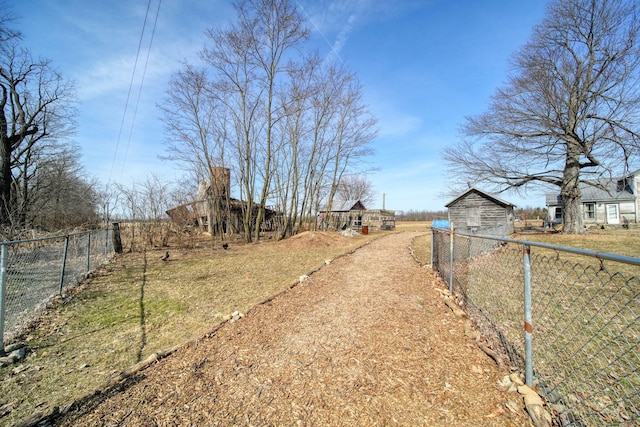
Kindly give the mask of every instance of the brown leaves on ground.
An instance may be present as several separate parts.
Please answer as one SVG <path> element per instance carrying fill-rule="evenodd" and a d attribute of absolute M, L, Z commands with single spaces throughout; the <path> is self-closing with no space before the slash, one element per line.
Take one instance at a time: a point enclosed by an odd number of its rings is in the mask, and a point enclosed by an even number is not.
<path fill-rule="evenodd" d="M 251 310 L 239 322 L 228 322 L 215 332 L 180 349 L 175 353 L 107 391 L 86 399 L 56 423 L 60 425 L 119 425 L 136 426 L 159 425 L 323 425 L 399 425 L 522 426 L 531 424 L 523 410 L 513 412 L 514 400 L 521 406 L 517 396 L 496 390 L 497 381 L 505 374 L 464 333 L 464 320 L 454 316 L 435 290 L 437 281 L 434 275 L 414 262 L 407 247 L 416 233 L 400 233 L 379 239 L 349 255 L 336 259 L 296 287 Z M 296 247 L 294 239 L 286 244 Z"/>

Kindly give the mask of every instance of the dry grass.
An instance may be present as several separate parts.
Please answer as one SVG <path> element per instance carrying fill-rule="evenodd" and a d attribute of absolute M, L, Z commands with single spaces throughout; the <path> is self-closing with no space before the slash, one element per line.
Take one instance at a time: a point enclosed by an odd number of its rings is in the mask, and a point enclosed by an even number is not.
<path fill-rule="evenodd" d="M 629 408 L 639 407 L 636 390 L 640 384 L 636 373 L 638 360 L 636 350 L 638 339 L 637 315 L 638 266 L 555 250 L 531 246 L 531 271 L 533 295 L 534 351 L 534 368 L 547 381 L 547 385 L 556 389 L 588 425 L 602 419 L 621 420 L 632 416 Z M 474 318 L 479 324 L 486 315 L 520 354 L 524 354 L 522 338 L 523 299 L 522 248 L 510 244 L 505 247 L 454 266 L 456 279 L 462 287 L 472 309 L 474 305 L 481 309 L 482 315 Z M 640 231 L 610 228 L 591 230 L 583 235 L 557 234 L 527 234 L 511 236 L 518 239 L 635 257 L 640 257 Z M 620 406 L 607 405 L 608 399 L 620 399 Z M 493 327 L 482 331 L 487 335 L 494 336 Z M 617 380 L 615 387 L 609 382 L 609 377 Z M 457 247 L 464 248 L 461 238 Z"/>
<path fill-rule="evenodd" d="M 396 221 L 396 231 L 417 231 L 424 232 L 429 231 L 432 221 Z"/>
<path fill-rule="evenodd" d="M 516 238 L 527 240 L 572 247 L 611 253 L 634 257 L 640 257 L 640 229 L 608 228 L 604 230 L 598 229 L 590 229 L 586 233 L 581 235 L 548 233 L 516 236 Z"/>
<path fill-rule="evenodd" d="M 320 266 L 327 260 L 351 251 L 380 235 L 376 232 L 366 236 L 345 237 L 338 234 L 306 232 L 287 240 L 250 244 L 232 244 L 228 250 L 217 248 L 185 250 L 170 248 L 169 262 L 163 262 L 159 257 L 165 252 L 159 250 L 122 255 L 74 291 L 63 301 L 59 301 L 44 314 L 24 338 L 32 351 L 22 364 L 0 368 L 0 376 L 3 380 L 0 390 L 0 424 L 10 425 L 44 407 L 58 405 L 77 398 L 104 384 L 109 378 L 154 353 L 201 336 L 234 311 L 244 312 L 261 301 L 290 287 L 299 277 Z"/>

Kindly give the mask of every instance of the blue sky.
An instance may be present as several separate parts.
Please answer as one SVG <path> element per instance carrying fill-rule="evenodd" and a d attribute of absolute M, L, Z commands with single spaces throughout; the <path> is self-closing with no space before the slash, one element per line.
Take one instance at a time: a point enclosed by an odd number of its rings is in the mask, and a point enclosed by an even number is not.
<path fill-rule="evenodd" d="M 486 108 L 490 97 L 506 79 L 509 68 L 509 57 L 530 38 L 532 27 L 543 19 L 547 1 L 538 0 L 296 0 L 312 33 L 311 45 L 325 55 L 336 54 L 357 73 L 363 86 L 365 101 L 378 121 L 379 137 L 372 143 L 376 153 L 368 162 L 378 170 L 368 175 L 378 194 L 377 208 L 381 208 L 384 192 L 386 209 L 442 210 L 451 197 L 442 194 L 447 187 L 447 171 L 440 155 L 442 148 L 457 143 L 464 117 L 480 113 Z M 203 30 L 234 18 L 229 0 L 162 0 L 151 51 L 149 41 L 159 0 L 151 0 L 145 37 L 139 42 L 149 0 L 8 0 L 8 4 L 19 19 L 13 25 L 22 31 L 25 43 L 34 55 L 49 58 L 66 77 L 76 81 L 80 102 L 79 129 L 74 139 L 82 147 L 82 162 L 88 175 L 104 182 L 142 182 L 152 173 L 170 181 L 183 175 L 172 164 L 157 159 L 164 152 L 162 123 L 156 106 L 164 96 L 168 81 L 184 59 L 195 61 L 204 41 Z M 499 196 L 520 206 L 544 206 L 544 196 L 538 193 L 529 193 L 525 198 L 506 193 Z M 135 75 L 134 64 L 140 42 L 141 48 Z M 133 74 L 133 83 L 127 106 L 126 101 Z"/>

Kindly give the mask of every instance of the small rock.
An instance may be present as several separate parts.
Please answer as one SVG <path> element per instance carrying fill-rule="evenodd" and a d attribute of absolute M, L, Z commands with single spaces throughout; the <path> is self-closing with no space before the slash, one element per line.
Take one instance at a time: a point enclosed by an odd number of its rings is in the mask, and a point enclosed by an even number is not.
<path fill-rule="evenodd" d="M 14 363 L 14 359 L 10 357 L 6 356 L 8 357 L 0 357 L 0 366 L 5 366 L 10 365 Z"/>
<path fill-rule="evenodd" d="M 536 393 L 532 391 L 533 392 L 524 394 L 524 401 L 526 406 L 533 405 L 539 405 L 543 407 L 544 403 L 541 397 Z"/>
<path fill-rule="evenodd" d="M 27 351 L 26 347 L 21 347 L 17 349 L 12 351 L 9 355 L 9 357 L 13 358 L 15 363 L 15 361 L 23 360 L 26 355 Z"/>
<path fill-rule="evenodd" d="M 519 374 L 515 373 L 512 373 L 509 377 L 512 382 L 518 386 L 523 386 L 524 384 Z"/>
<path fill-rule="evenodd" d="M 325 264 L 328 265 L 332 262 L 330 259 L 326 259 L 328 260 L 325 260 Z"/>
<path fill-rule="evenodd" d="M 529 387 L 524 385 L 518 387 L 518 392 L 523 395 L 524 399 L 525 407 L 536 427 L 547 427 L 552 425 L 552 420 L 551 416 L 544 408 L 544 403 L 541 397 Z"/>
<path fill-rule="evenodd" d="M 508 376 L 504 376 L 502 380 L 498 382 L 499 387 L 503 390 L 505 390 L 509 388 L 512 384 L 512 382 L 509 376 L 507 375 Z"/>
<path fill-rule="evenodd" d="M 464 325 L 464 334 L 468 337 L 475 340 L 479 338 L 480 336 L 479 332 L 475 330 L 473 325 L 471 321 L 467 321 Z"/>
<path fill-rule="evenodd" d="M 307 281 L 309 278 L 310 277 L 306 275 L 303 275 L 299 276 L 299 282 L 301 283 Z"/>
<path fill-rule="evenodd" d="M 513 413 L 518 413 L 520 410 L 520 406 L 517 402 L 512 400 L 508 400 L 505 404 L 505 407 L 510 411 Z"/>

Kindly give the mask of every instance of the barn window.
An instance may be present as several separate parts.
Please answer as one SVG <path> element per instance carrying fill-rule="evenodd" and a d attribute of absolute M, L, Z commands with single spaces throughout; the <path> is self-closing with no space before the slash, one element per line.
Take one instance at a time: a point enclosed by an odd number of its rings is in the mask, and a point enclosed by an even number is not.
<path fill-rule="evenodd" d="M 595 219 L 596 215 L 595 207 L 595 203 L 586 203 L 585 206 L 585 219 Z"/>

